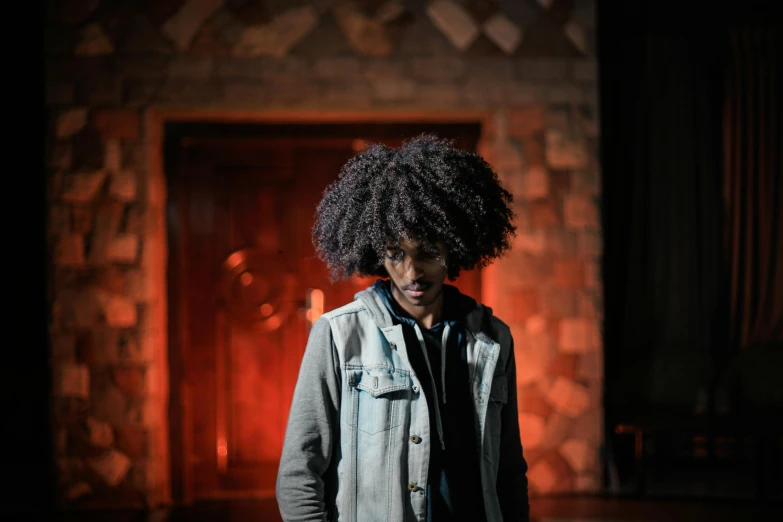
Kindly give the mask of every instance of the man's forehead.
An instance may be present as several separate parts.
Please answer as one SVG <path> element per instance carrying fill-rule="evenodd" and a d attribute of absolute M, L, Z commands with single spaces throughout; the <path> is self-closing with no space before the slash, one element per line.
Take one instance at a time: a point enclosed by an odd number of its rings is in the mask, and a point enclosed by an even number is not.
<path fill-rule="evenodd" d="M 408 250 L 438 250 L 439 246 L 438 244 L 433 244 L 429 242 L 419 241 L 415 239 L 406 238 L 402 237 L 395 241 L 393 240 L 387 240 L 386 247 L 388 248 Z"/>

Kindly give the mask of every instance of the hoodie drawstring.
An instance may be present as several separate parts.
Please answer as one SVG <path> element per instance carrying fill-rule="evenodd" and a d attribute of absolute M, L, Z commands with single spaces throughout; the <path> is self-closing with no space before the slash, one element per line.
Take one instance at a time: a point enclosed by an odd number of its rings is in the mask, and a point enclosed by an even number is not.
<path fill-rule="evenodd" d="M 442 391 L 442 400 L 443 404 L 446 404 L 446 375 L 445 377 L 446 369 L 446 348 L 448 337 L 450 330 L 450 325 L 446 322 L 443 333 L 442 337 L 441 348 L 441 369 Z"/>
<path fill-rule="evenodd" d="M 418 324 L 414 324 L 414 328 L 423 353 L 430 375 L 433 391 L 436 395 L 434 403 L 435 403 L 435 409 L 437 429 L 441 445 L 441 449 L 445 451 L 445 442 L 443 436 L 443 431 L 437 394 L 437 389 L 435 386 L 435 381 L 427 352 L 426 343 Z"/>

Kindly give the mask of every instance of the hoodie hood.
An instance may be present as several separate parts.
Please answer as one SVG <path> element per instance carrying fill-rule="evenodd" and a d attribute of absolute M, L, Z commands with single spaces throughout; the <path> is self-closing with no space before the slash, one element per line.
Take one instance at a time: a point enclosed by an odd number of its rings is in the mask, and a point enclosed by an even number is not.
<path fill-rule="evenodd" d="M 475 336 L 483 332 L 487 337 L 492 337 L 488 329 L 492 315 L 492 310 L 488 307 L 478 303 L 472 298 L 463 294 L 455 287 L 444 283 L 443 291 L 444 295 L 444 300 L 448 300 L 448 322 L 463 321 L 467 329 Z M 397 306 L 389 290 L 387 281 L 379 279 L 376 283 L 366 289 L 355 294 L 355 298 L 363 303 L 376 324 L 381 328 L 391 327 L 394 323 L 390 308 Z"/>

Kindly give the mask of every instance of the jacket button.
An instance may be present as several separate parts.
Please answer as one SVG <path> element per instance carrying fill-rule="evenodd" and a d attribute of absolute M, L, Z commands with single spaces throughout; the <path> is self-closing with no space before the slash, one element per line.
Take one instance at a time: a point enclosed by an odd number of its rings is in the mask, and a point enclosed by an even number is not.
<path fill-rule="evenodd" d="M 419 391 L 419 387 L 418 385 L 414 385 L 412 389 L 413 389 L 414 392 L 418 393 Z"/>
<path fill-rule="evenodd" d="M 392 350 L 396 350 L 396 343 L 394 342 L 390 342 L 389 345 Z"/>
<path fill-rule="evenodd" d="M 420 443 L 422 439 L 417 435 L 411 435 L 410 440 L 415 444 L 416 444 Z"/>
<path fill-rule="evenodd" d="M 408 484 L 408 490 L 411 491 L 415 491 L 417 488 L 417 484 L 413 482 L 412 482 Z"/>

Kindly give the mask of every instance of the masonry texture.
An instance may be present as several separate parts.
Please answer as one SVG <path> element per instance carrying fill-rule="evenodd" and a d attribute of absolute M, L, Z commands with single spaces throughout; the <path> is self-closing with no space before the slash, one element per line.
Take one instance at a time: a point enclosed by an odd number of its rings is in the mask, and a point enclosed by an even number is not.
<path fill-rule="evenodd" d="M 514 197 L 519 230 L 511 254 L 497 263 L 488 282 L 497 314 L 512 326 L 517 352 L 520 420 L 532 494 L 600 490 L 599 450 L 602 443 L 601 234 L 599 219 L 600 173 L 597 158 L 598 120 L 593 0 L 468 0 L 408 1 L 162 0 L 154 2 L 95 0 L 52 1 L 47 17 L 47 103 L 52 113 L 48 157 L 51 332 L 51 364 L 55 395 L 53 413 L 60 496 L 63 506 L 142 507 L 169 503 L 171 487 L 168 450 L 167 400 L 165 183 L 150 170 L 150 138 L 147 110 L 171 108 L 214 113 L 244 110 L 316 114 L 320 111 L 439 111 L 447 121 L 449 112 L 486 114 L 479 152 L 493 165 Z"/>

